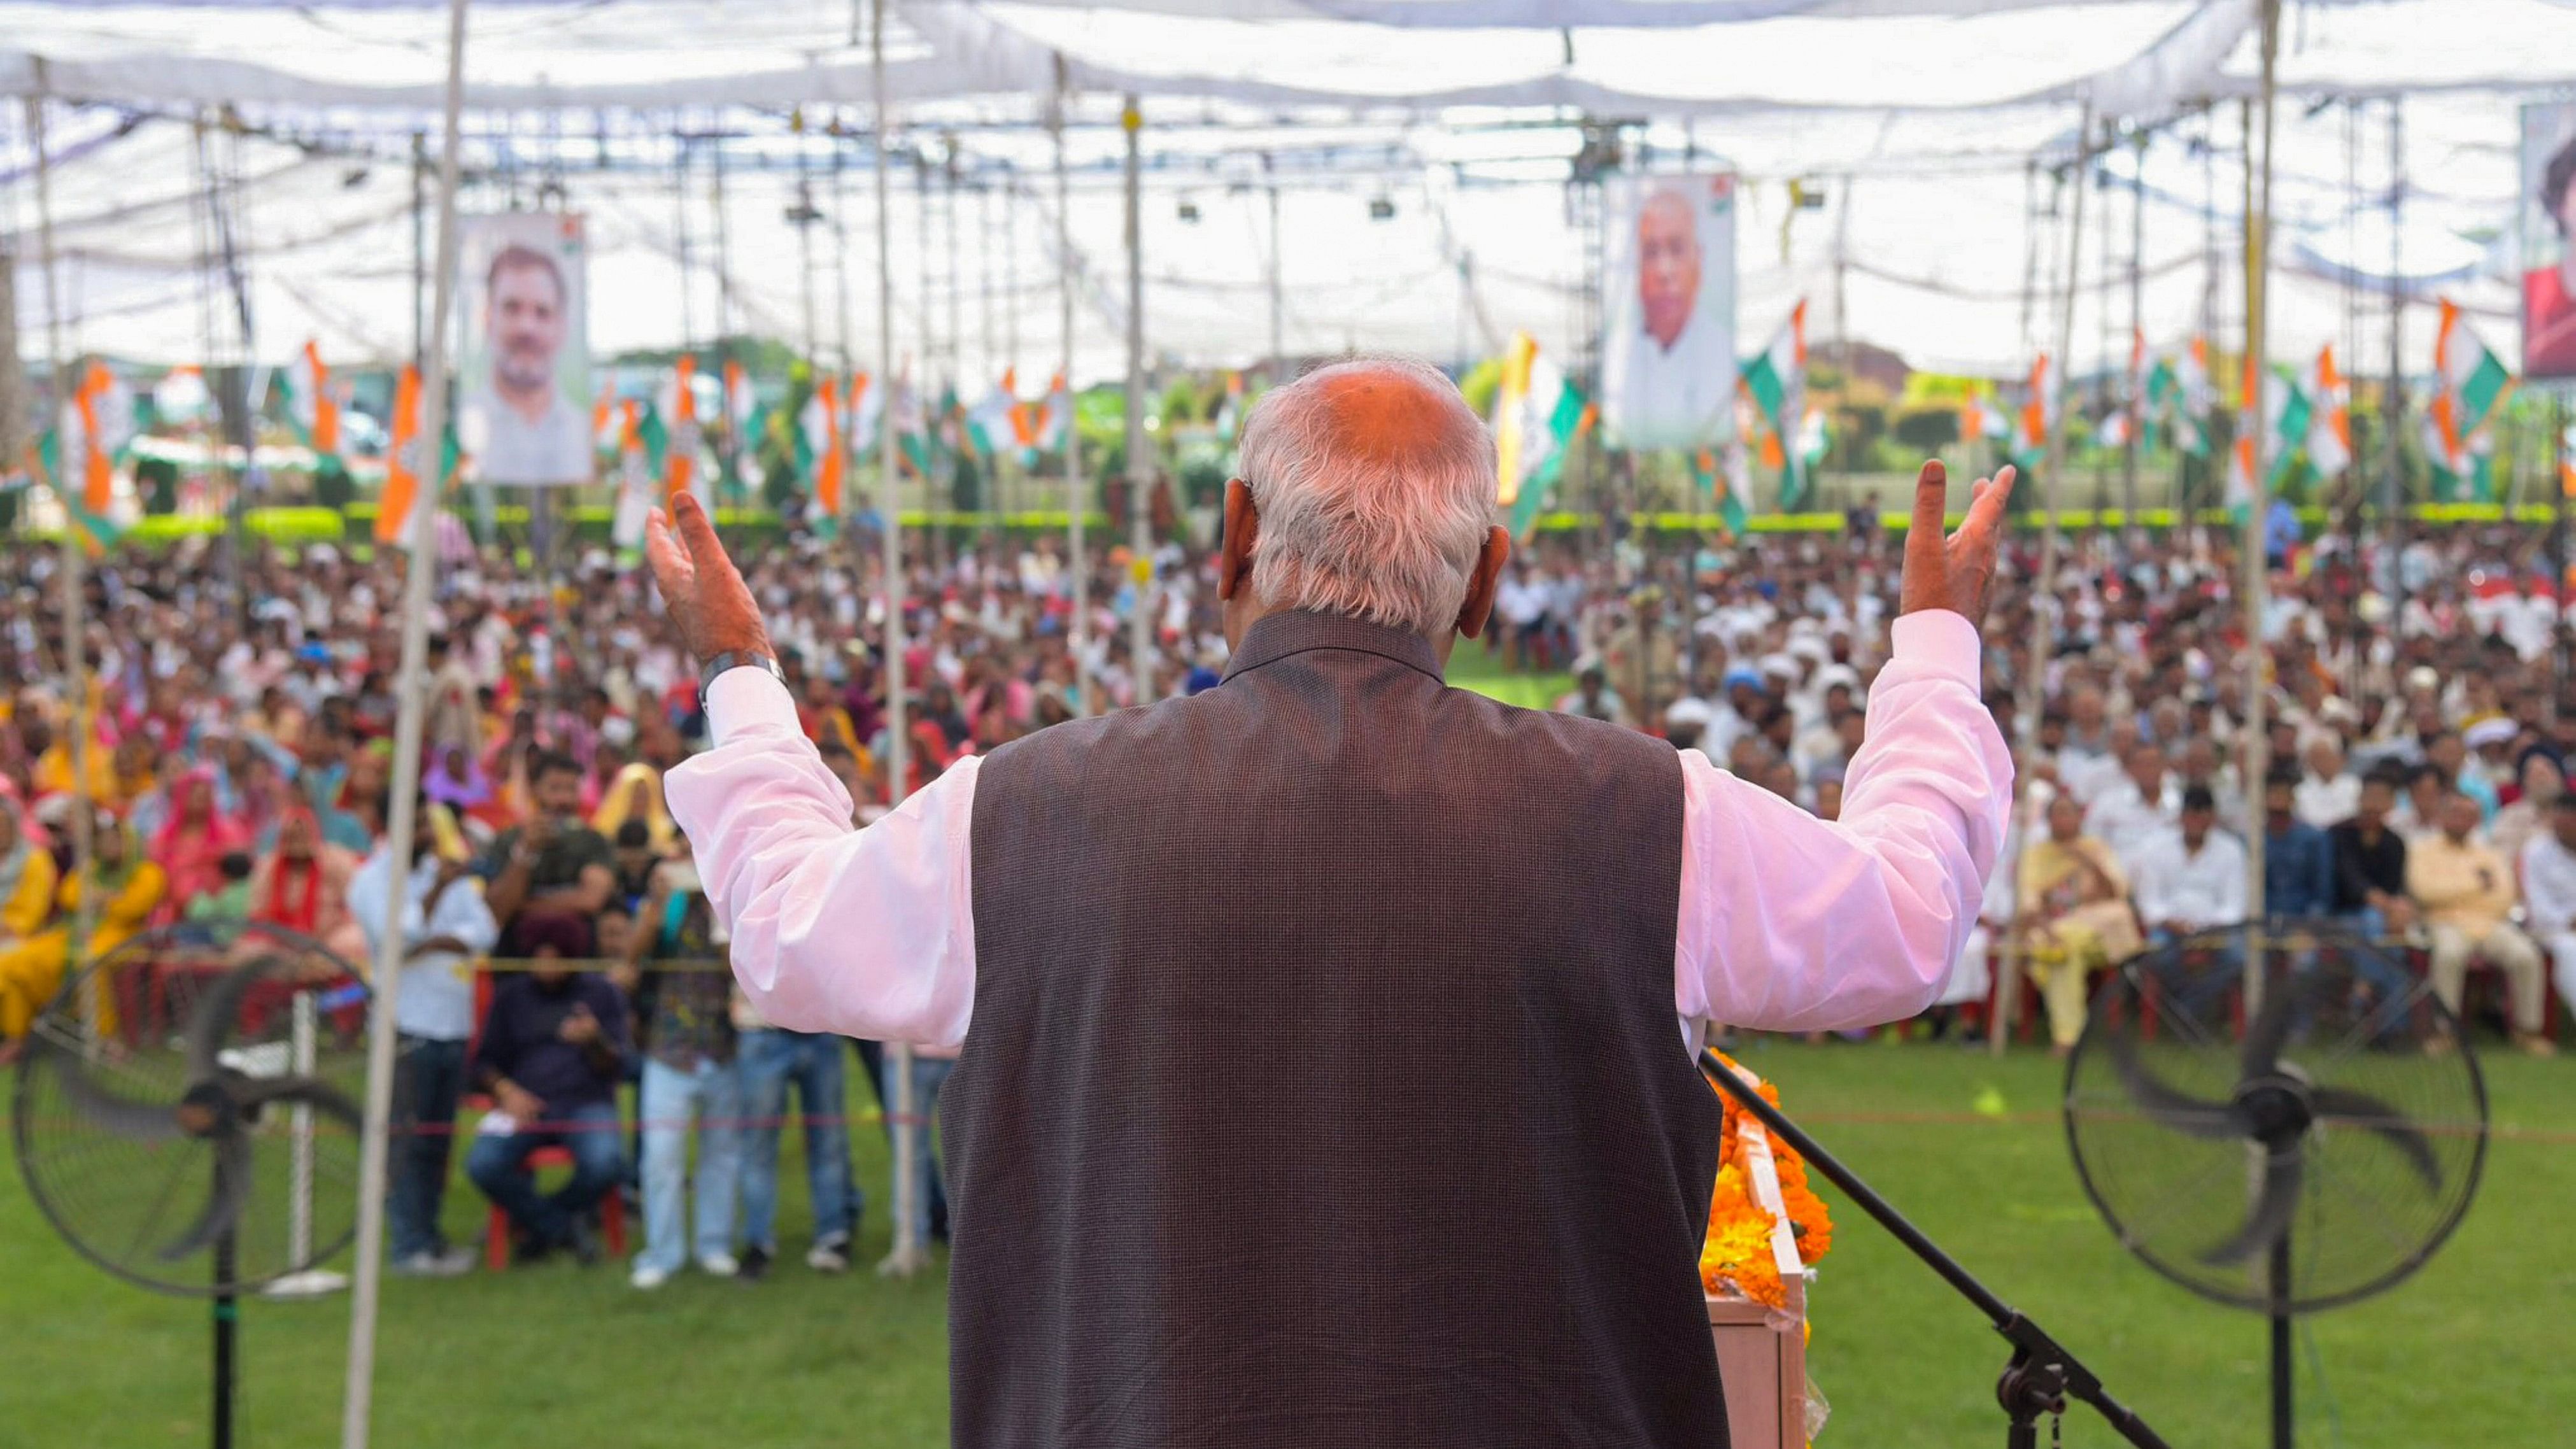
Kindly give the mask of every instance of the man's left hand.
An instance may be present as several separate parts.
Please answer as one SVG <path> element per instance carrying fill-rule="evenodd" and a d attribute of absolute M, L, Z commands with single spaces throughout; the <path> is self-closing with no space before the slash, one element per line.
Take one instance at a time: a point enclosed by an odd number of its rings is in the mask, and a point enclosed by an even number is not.
<path fill-rule="evenodd" d="M 774 654 L 754 598 L 717 537 L 704 510 L 693 495 L 682 493 L 667 512 L 654 509 L 647 522 L 646 555 L 669 613 L 689 653 L 702 663 L 724 652 Z"/>

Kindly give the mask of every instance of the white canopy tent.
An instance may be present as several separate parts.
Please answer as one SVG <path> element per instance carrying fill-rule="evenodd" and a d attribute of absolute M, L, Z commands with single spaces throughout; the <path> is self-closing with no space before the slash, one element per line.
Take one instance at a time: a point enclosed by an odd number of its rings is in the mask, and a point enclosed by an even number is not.
<path fill-rule="evenodd" d="M 1053 355 L 1053 232 L 1043 120 L 1059 53 L 1072 86 L 1073 248 L 1089 286 L 1075 369 L 1091 380 L 1119 371 L 1117 94 L 1144 97 L 1148 344 L 1188 363 L 1245 364 L 1269 350 L 1266 152 L 1281 188 L 1287 351 L 1488 352 L 1514 326 L 1571 350 L 1585 275 L 1563 188 L 1583 116 L 1637 120 L 1645 165 L 1733 164 L 1751 181 L 1740 242 L 1742 327 L 1758 336 L 1806 294 L 1815 328 L 1893 348 L 1921 367 L 1999 374 L 2027 365 L 2028 165 L 2066 161 L 2080 104 L 2148 124 L 2145 331 L 2160 344 L 2241 311 L 2236 99 L 2251 88 L 2253 0 L 1860 0 L 1551 4 L 1424 0 L 1345 5 L 1266 0 L 1253 19 L 1213 0 L 895 4 L 887 76 L 903 118 L 893 144 L 960 169 L 958 262 L 951 279 L 943 178 L 933 176 L 928 292 L 912 167 L 893 178 L 897 349 L 952 365 L 966 387 Z M 414 193 L 408 156 L 437 90 L 441 12 L 426 0 L 0 4 L 0 86 L 85 100 L 57 172 L 67 324 L 77 348 L 173 363 L 209 354 L 206 248 L 191 228 L 193 118 L 220 107 L 255 131 L 217 146 L 237 193 L 259 351 L 278 358 L 310 336 L 335 360 L 387 362 L 412 350 Z M 672 347 L 717 331 L 711 151 L 725 150 L 730 328 L 804 341 L 798 236 L 782 218 L 803 179 L 818 208 L 816 345 L 839 349 L 836 265 L 870 271 L 866 69 L 849 0 L 485 0 L 467 92 L 464 208 L 525 206 L 548 181 L 595 221 L 593 349 Z M 2404 272 L 2423 295 L 2451 294 L 2510 345 L 2509 234 L 2516 182 L 2510 97 L 2576 81 L 2576 5 L 2560 0 L 2394 0 L 2294 8 L 2282 48 L 2285 103 L 2278 150 L 2276 356 L 2347 337 L 2350 284 L 2379 289 L 2388 270 L 2386 112 L 2333 102 L 2431 87 L 2408 102 Z M 2077 367 L 2099 349 L 2098 246 L 2086 246 Z M 695 279 L 681 275 L 680 134 L 694 135 L 688 214 Z M 2126 269 L 2125 191 L 2096 215 Z M 1789 216 L 1789 180 L 1822 185 L 1828 207 Z M 43 324 L 31 276 L 18 289 L 29 335 Z M 869 288 L 858 286 L 853 331 L 873 335 Z M 2125 285 L 2112 288 L 2113 332 L 2127 333 Z M 2213 172 L 2196 150 L 2206 131 L 2223 151 Z"/>

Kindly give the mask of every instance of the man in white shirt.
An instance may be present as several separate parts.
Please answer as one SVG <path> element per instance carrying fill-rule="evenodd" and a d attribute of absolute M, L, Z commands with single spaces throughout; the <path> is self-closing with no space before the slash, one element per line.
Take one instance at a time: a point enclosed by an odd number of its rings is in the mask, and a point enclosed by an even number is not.
<path fill-rule="evenodd" d="M 396 1010 L 399 1047 L 388 1224 L 392 1271 L 405 1276 L 454 1276 L 470 1271 L 476 1256 L 472 1248 L 445 1242 L 438 1229 L 467 1042 L 474 1029 L 473 961 L 493 948 L 499 930 L 468 860 L 440 857 L 431 801 L 424 798 L 416 808 L 411 873 L 401 908 L 402 974 Z M 367 935 L 371 960 L 380 953 L 393 876 L 393 850 L 382 843 L 350 879 L 347 907 Z"/>
<path fill-rule="evenodd" d="M 2323 831 L 2352 818 L 2358 809 L 2361 779 L 2348 768 L 2340 746 L 2330 737 L 2311 738 L 2303 756 L 2305 769 L 2293 795 L 2296 817 L 2303 823 Z"/>
<path fill-rule="evenodd" d="M 2145 841 L 2133 863 L 2123 857 L 2132 879 L 2134 904 L 2152 949 L 2170 947 L 2201 932 L 2246 920 L 2247 862 L 2245 847 L 2235 836 L 2216 828 L 2216 802 L 2210 789 L 2195 785 L 2182 791 L 2176 826 Z M 2184 1012 L 2199 1018 L 2242 974 L 2243 954 L 2232 945 L 2214 950 L 2155 957 L 2163 989 L 2180 1000 Z"/>
<path fill-rule="evenodd" d="M 1904 1018 L 1933 1000 L 1967 934 L 2002 835 L 2011 763 L 1978 693 L 1978 640 L 2010 475 L 1977 489 L 1960 534 L 1943 539 L 1944 472 L 1930 463 L 1919 481 L 1899 618 L 1839 825 L 1821 821 L 1664 743 L 1591 721 L 1511 710 L 1440 682 L 1449 650 L 1485 627 L 1510 538 L 1491 523 L 1495 461 L 1483 423 L 1427 365 L 1378 359 L 1326 367 L 1265 395 L 1243 429 L 1242 477 L 1228 483 L 1218 591 L 1233 657 L 1226 682 L 1196 695 L 1046 729 L 954 765 L 878 824 L 851 831 L 848 799 L 799 728 L 757 609 L 693 497 L 647 532 L 660 590 L 706 679 L 714 748 L 669 773 L 669 798 L 731 932 L 737 978 L 773 1023 L 965 1050 L 946 1095 L 957 1230 L 949 1287 L 959 1449 L 1067 1445 L 1090 1423 L 1145 1423 L 1170 1440 L 1284 1449 L 1326 1438 L 1438 1449 L 1608 1433 L 1656 1443 L 1719 1442 L 1726 1422 L 1696 1274 L 1719 1111 L 1693 1066 L 1707 1021 L 1806 1031 Z M 1244 1296 L 1218 1263 L 1250 1241 L 1276 1273 L 1322 1273 L 1334 1291 Z M 1311 1093 L 1243 1095 L 1246 1044 L 1311 1064 Z M 1517 1033 L 1560 1067 L 1534 1073 L 1523 1055 L 1432 1050 L 1488 1031 Z M 1490 1387 L 1535 1376 L 1553 1386 L 1544 1403 Z M 1618 1314 L 1574 1307 L 1602 1286 L 1619 1287 Z M 1396 1250 L 1350 1255 L 1353 1222 Z M 1256 1018 L 1292 1022 L 1278 1042 L 1240 1029 Z M 1451 933 L 1440 918 L 1472 908 L 1479 932 Z M 1478 1233 L 1453 1232 L 1470 1201 Z"/>
<path fill-rule="evenodd" d="M 460 437 L 482 483 L 554 486 L 588 483 L 593 473 L 588 421 L 582 410 L 560 393 L 556 362 L 569 340 L 572 319 L 568 286 L 557 260 L 534 248 L 511 245 L 495 254 L 487 274 L 484 334 L 490 358 L 488 381 L 470 390 L 460 420 Z"/>
<path fill-rule="evenodd" d="M 2523 895 L 2530 934 L 2538 939 L 2550 956 L 2555 991 L 2561 1007 L 2576 1005 L 2576 790 L 2559 794 L 2552 803 L 2548 830 L 2535 832 L 2523 847 L 2520 859 Z"/>
<path fill-rule="evenodd" d="M 2157 744 L 2142 742 L 2131 747 L 2123 762 L 2123 777 L 2104 787 L 2091 803 L 2086 815 L 2086 830 L 2109 846 L 2127 873 L 2134 879 L 2145 846 L 2178 826 L 2182 790 L 2167 770 L 2165 754 Z"/>

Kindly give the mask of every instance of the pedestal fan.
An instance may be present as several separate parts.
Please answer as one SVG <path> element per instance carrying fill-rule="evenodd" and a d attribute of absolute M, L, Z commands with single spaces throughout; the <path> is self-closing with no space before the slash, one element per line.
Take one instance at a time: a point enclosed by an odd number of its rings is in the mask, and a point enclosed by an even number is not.
<path fill-rule="evenodd" d="M 140 935 L 73 976 L 34 1024 L 18 1064 L 12 1124 L 20 1170 L 45 1217 L 76 1250 L 115 1275 L 149 1289 L 213 1299 L 213 1444 L 224 1449 L 232 1442 L 238 1295 L 310 1268 L 344 1248 L 354 1231 L 367 992 L 344 962 L 309 938 L 266 925 L 215 934 L 182 927 Z"/>
<path fill-rule="evenodd" d="M 2069 1065 L 2063 1111 L 2075 1162 L 2087 1193 L 2125 1247 L 2167 1278 L 2216 1301 L 2264 1312 L 2271 1320 L 2272 1440 L 2277 1449 L 2293 1444 L 2292 1316 L 2352 1302 L 2390 1288 L 2425 1263 L 2465 1215 L 2482 1171 L 2489 1122 L 2483 1082 L 2463 1030 L 2394 951 L 2342 929 L 2302 922 L 2207 932 L 2132 959 L 2103 985 Z M 2261 963 L 2249 982 L 2243 962 Z"/>

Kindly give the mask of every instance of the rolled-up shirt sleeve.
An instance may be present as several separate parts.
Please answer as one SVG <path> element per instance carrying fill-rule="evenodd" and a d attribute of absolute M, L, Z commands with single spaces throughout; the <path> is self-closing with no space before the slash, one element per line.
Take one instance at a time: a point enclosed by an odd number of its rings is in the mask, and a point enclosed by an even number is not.
<path fill-rule="evenodd" d="M 1680 1016 L 1760 1029 L 1817 1030 L 1858 1027 L 1911 1017 L 1932 1004 L 1971 931 L 2006 828 L 2012 785 L 2009 750 L 1979 696 L 1979 644 L 1974 626 L 1953 611 L 1923 611 L 1894 621 L 1892 657 L 1869 693 L 1866 736 L 1847 773 L 1841 819 L 1828 823 L 1717 768 L 1696 750 L 1682 750 L 1685 809 L 1676 958 L 1676 1005 Z"/>
<path fill-rule="evenodd" d="M 965 756 L 895 810 L 863 829 L 853 829 L 851 797 L 798 727 L 793 701 L 778 681 L 759 671 L 736 668 L 715 680 L 707 698 L 714 747 L 671 770 L 665 783 L 669 809 L 690 841 L 708 897 L 728 929 L 734 976 L 763 1018 L 781 1027 L 935 1046 L 962 1043 L 973 1004 L 974 962 L 968 843 L 977 758 Z"/>

